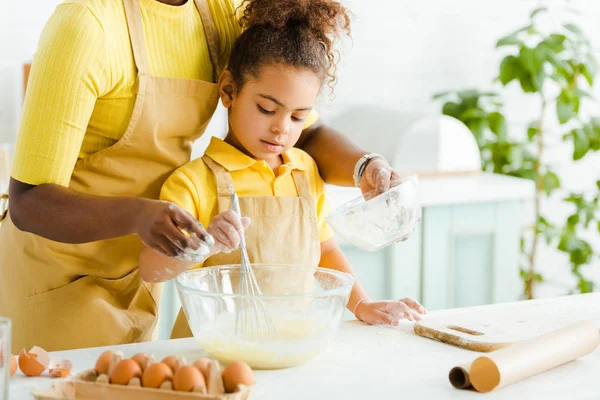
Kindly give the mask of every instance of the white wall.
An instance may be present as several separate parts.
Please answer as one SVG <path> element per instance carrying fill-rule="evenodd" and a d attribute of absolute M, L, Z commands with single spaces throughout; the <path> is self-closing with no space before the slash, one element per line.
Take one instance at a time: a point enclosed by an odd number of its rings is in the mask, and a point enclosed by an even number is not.
<path fill-rule="evenodd" d="M 600 47 L 600 2 L 588 0 L 553 0 L 545 1 L 523 0 L 428 0 L 424 1 L 392 0 L 345 0 L 354 13 L 353 45 L 344 49 L 335 101 L 324 100 L 320 110 L 322 117 L 370 149 L 391 156 L 398 137 L 410 121 L 420 115 L 440 110 L 439 104 L 431 102 L 431 94 L 443 90 L 473 87 L 488 88 L 492 79 L 497 73 L 501 54 L 494 49 L 494 43 L 501 36 L 526 23 L 530 10 L 542 4 L 549 4 L 555 11 L 550 23 L 559 21 L 566 15 L 565 6 L 580 10 L 581 16 L 575 16 L 575 21 L 581 23 L 596 45 Z M 20 100 L 20 65 L 31 58 L 44 22 L 57 4 L 58 0 L 33 0 L 22 2 L 0 2 L 0 54 L 0 140 L 11 140 L 16 134 Z M 594 180 L 600 178 L 600 156 L 589 157 L 575 166 L 569 162 L 570 146 L 558 141 L 547 157 L 558 169 L 565 185 L 574 190 L 591 190 Z M 534 97 L 524 96 L 513 86 L 507 90 L 507 111 L 512 131 L 520 131 L 537 113 L 538 105 Z M 568 259 L 544 248 L 540 254 L 539 267 L 558 280 L 568 279 Z M 544 203 L 544 210 L 558 220 L 566 211 L 559 200 Z M 214 124 L 210 133 L 222 133 L 222 119 Z M 539 295 L 560 293 L 555 287 L 547 286 Z M 590 231 L 589 235 L 600 250 L 599 234 Z M 593 267 L 600 285 L 600 263 L 596 262 Z M 205 139 L 194 151 L 199 154 L 205 144 Z"/>

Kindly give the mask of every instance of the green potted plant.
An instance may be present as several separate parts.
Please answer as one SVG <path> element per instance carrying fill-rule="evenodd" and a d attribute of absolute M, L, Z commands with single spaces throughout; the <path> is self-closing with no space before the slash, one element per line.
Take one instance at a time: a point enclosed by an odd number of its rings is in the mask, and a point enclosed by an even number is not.
<path fill-rule="evenodd" d="M 562 140 L 572 143 L 572 161 L 577 162 L 589 154 L 600 150 L 600 118 L 586 115 L 581 104 L 594 101 L 590 91 L 595 82 L 597 63 L 592 53 L 590 43 L 581 29 L 573 23 L 563 24 L 558 31 L 544 32 L 538 25 L 538 16 L 545 12 L 547 8 L 538 8 L 531 13 L 529 24 L 497 41 L 496 47 L 507 52 L 500 64 L 496 82 L 503 86 L 518 85 L 524 94 L 535 97 L 539 103 L 539 114 L 528 126 L 526 134 L 511 136 L 503 110 L 502 92 L 498 91 L 481 91 L 474 89 L 441 93 L 433 97 L 443 101 L 442 112 L 460 120 L 468 126 L 476 139 L 481 152 L 482 168 L 486 171 L 529 179 L 536 183 L 534 210 L 536 223 L 523 233 L 521 275 L 524 281 L 524 296 L 533 299 L 535 283 L 543 281 L 544 277 L 535 269 L 540 240 L 544 240 L 559 251 L 568 253 L 571 271 L 577 281 L 576 287 L 571 288 L 570 293 L 586 293 L 594 290 L 593 282 L 583 273 L 582 268 L 600 255 L 582 235 L 592 226 L 600 233 L 600 171 L 595 178 L 596 193 L 568 193 L 562 199 L 572 210 L 564 221 L 554 221 L 542 212 L 541 201 L 551 196 L 561 187 L 561 178 L 545 158 L 549 140 L 559 135 Z M 560 129 L 551 129 L 545 125 L 551 117 L 555 118 Z"/>

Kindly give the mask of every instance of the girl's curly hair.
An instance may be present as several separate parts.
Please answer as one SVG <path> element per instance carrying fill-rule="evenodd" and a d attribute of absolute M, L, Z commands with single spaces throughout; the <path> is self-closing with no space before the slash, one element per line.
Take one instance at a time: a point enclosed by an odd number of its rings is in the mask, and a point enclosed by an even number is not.
<path fill-rule="evenodd" d="M 334 48 L 334 42 L 343 34 L 350 35 L 350 19 L 348 11 L 340 2 L 331 0 L 244 0 L 240 6 L 244 11 L 239 21 L 244 31 L 234 44 L 227 68 L 232 74 L 236 83 L 241 87 L 248 73 L 256 77 L 262 64 L 269 63 L 280 63 L 296 67 L 310 69 L 332 88 L 335 84 L 338 53 Z"/>

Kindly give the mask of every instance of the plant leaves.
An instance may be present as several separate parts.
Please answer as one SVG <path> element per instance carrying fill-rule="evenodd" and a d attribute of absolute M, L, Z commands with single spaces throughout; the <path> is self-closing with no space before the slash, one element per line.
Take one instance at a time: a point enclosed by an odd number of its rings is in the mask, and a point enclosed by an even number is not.
<path fill-rule="evenodd" d="M 535 81 L 531 75 L 525 71 L 523 71 L 523 72 L 519 77 L 519 82 L 524 92 L 529 93 L 534 93 L 541 89 L 541 85 L 539 83 L 539 79 Z"/>
<path fill-rule="evenodd" d="M 500 73 L 499 78 L 502 84 L 506 85 L 514 79 L 518 79 L 522 72 L 523 68 L 519 61 L 515 56 L 509 55 L 504 58 L 501 63 L 500 68 Z"/>
<path fill-rule="evenodd" d="M 583 35 L 583 31 L 578 27 L 575 25 L 571 23 L 568 23 L 563 25 L 564 28 L 571 32 L 579 35 Z"/>
<path fill-rule="evenodd" d="M 564 252 L 569 253 L 571 262 L 573 265 L 574 272 L 578 270 L 578 266 L 588 263 L 593 255 L 593 251 L 589 243 L 576 237 L 572 230 L 565 229 L 561 237 L 558 247 L 558 249 Z"/>
<path fill-rule="evenodd" d="M 507 124 L 504 116 L 498 112 L 493 112 L 488 115 L 488 125 L 491 131 L 497 136 L 498 136 L 499 140 L 505 140 L 507 136 L 508 132 L 507 128 Z"/>
<path fill-rule="evenodd" d="M 551 34 L 543 41 L 544 45 L 548 46 L 554 53 L 558 53 L 562 52 L 565 48 L 564 43 L 566 39 L 566 36 L 561 34 Z"/>
<path fill-rule="evenodd" d="M 576 101 L 570 93 L 565 90 L 563 90 L 557 99 L 556 108 L 557 116 L 561 124 L 564 124 L 577 115 L 577 108 Z"/>
<path fill-rule="evenodd" d="M 594 288 L 594 283 L 591 281 L 581 278 L 579 281 L 578 286 L 582 294 L 589 293 L 593 292 Z"/>
<path fill-rule="evenodd" d="M 477 106 L 479 99 L 480 95 L 478 91 L 474 90 L 463 90 L 465 91 L 461 91 L 457 92 L 457 94 L 461 100 L 464 106 L 464 107 L 469 108 Z"/>
<path fill-rule="evenodd" d="M 578 99 L 585 98 L 592 98 L 592 94 L 580 88 L 576 87 L 575 87 L 572 92 Z"/>
<path fill-rule="evenodd" d="M 539 130 L 537 126 L 537 122 L 532 122 L 531 124 L 530 122 L 527 132 L 528 140 L 531 141 L 539 134 Z"/>
<path fill-rule="evenodd" d="M 464 108 L 460 105 L 454 102 L 451 101 L 444 104 L 442 110 L 442 114 L 450 116 L 459 119 L 460 115 L 464 112 Z"/>
<path fill-rule="evenodd" d="M 518 33 L 520 32 L 515 32 L 515 33 L 505 36 L 498 40 L 496 44 L 496 48 L 502 47 L 503 46 L 516 45 L 520 45 L 523 43 L 520 39 Z"/>
<path fill-rule="evenodd" d="M 545 7 L 540 7 L 533 10 L 530 15 L 530 18 L 533 19 L 539 14 L 547 11 L 547 8 Z"/>
<path fill-rule="evenodd" d="M 458 119 L 462 121 L 465 121 L 469 119 L 484 119 L 487 117 L 487 113 L 482 109 L 478 107 L 474 108 L 468 108 L 460 115 Z"/>
<path fill-rule="evenodd" d="M 546 194 L 546 195 L 550 195 L 553 191 L 559 188 L 561 184 L 559 178 L 554 172 L 550 171 L 549 171 L 544 175 L 543 180 L 543 189 Z"/>
<path fill-rule="evenodd" d="M 433 100 L 437 100 L 445 97 L 452 93 L 453 92 L 447 91 L 443 92 L 435 93 L 432 97 Z"/>
<path fill-rule="evenodd" d="M 574 147 L 572 159 L 575 161 L 579 160 L 585 156 L 590 149 L 590 146 L 588 138 L 584 130 L 582 129 L 574 129 L 573 142 Z"/>
<path fill-rule="evenodd" d="M 478 143 L 481 143 L 482 138 L 484 129 L 486 124 L 485 119 L 481 118 L 472 118 L 474 119 L 469 119 L 465 121 L 464 122 L 471 131 L 475 137 Z"/>
<path fill-rule="evenodd" d="M 543 63 L 545 59 L 541 53 L 539 53 L 534 49 L 523 46 L 519 52 L 519 59 L 523 67 L 532 75 L 537 74 Z M 539 56 L 542 55 L 542 57 Z"/>
<path fill-rule="evenodd" d="M 515 172 L 514 176 L 520 177 L 526 179 L 533 180 L 531 181 L 537 182 L 537 175 L 534 169 L 532 168 L 520 168 Z"/>
<path fill-rule="evenodd" d="M 595 75 L 596 75 L 598 67 L 597 61 L 595 59 L 592 54 L 588 54 L 585 61 L 578 65 L 578 69 L 585 78 L 588 84 L 591 86 L 593 85 Z"/>
<path fill-rule="evenodd" d="M 578 265 L 583 265 L 589 263 L 593 254 L 592 249 L 588 242 L 578 239 L 579 247 L 570 253 L 570 259 L 571 263 Z"/>
<path fill-rule="evenodd" d="M 575 227 L 580 221 L 579 214 L 574 214 L 570 216 L 569 216 L 567 220 L 568 225 L 572 226 L 570 227 Z"/>

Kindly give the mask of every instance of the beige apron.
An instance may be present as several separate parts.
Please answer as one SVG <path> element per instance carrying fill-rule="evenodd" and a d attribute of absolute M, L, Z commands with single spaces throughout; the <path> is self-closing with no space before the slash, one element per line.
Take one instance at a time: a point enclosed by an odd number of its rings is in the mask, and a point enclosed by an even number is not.
<path fill-rule="evenodd" d="M 0 315 L 11 317 L 13 324 L 13 353 L 37 344 L 49 351 L 147 341 L 153 338 L 161 287 L 143 283 L 138 274 L 138 257 L 143 244 L 136 235 L 82 244 L 63 244 L 21 231 L 7 218 L 0 228 Z M 138 73 L 135 106 L 126 132 L 116 144 L 77 162 L 69 186 L 82 193 L 110 196 L 133 196 L 157 199 L 163 182 L 176 168 L 189 161 L 193 142 L 202 135 L 218 104 L 217 78 L 219 71 L 214 61 L 218 59 L 218 36 L 206 0 L 195 0 L 203 22 L 214 70 L 214 82 L 186 79 L 163 78 L 149 75 L 139 0 L 124 0 L 134 58 Z"/>
<path fill-rule="evenodd" d="M 245 233 L 250 262 L 254 264 L 279 264 L 302 265 L 316 268 L 320 259 L 320 243 L 318 234 L 314 201 L 311 195 L 307 178 L 304 172 L 293 169 L 292 174 L 299 196 L 271 196 L 239 197 L 241 215 L 251 218 L 251 223 Z M 282 271 L 281 276 L 257 277 L 263 293 L 295 292 L 299 288 L 304 289 L 313 282 L 312 275 L 307 276 L 304 268 L 298 268 L 294 274 L 294 268 Z M 223 167 L 205 154 L 202 158 L 216 177 L 219 213 L 231 208 L 229 186 L 233 184 L 231 174 Z M 206 260 L 204 266 L 239 264 L 241 258 L 239 249 L 230 253 L 221 253 Z M 170 338 L 192 337 L 184 312 L 180 310 Z M 236 277 L 232 275 L 232 284 L 235 293 Z"/>

